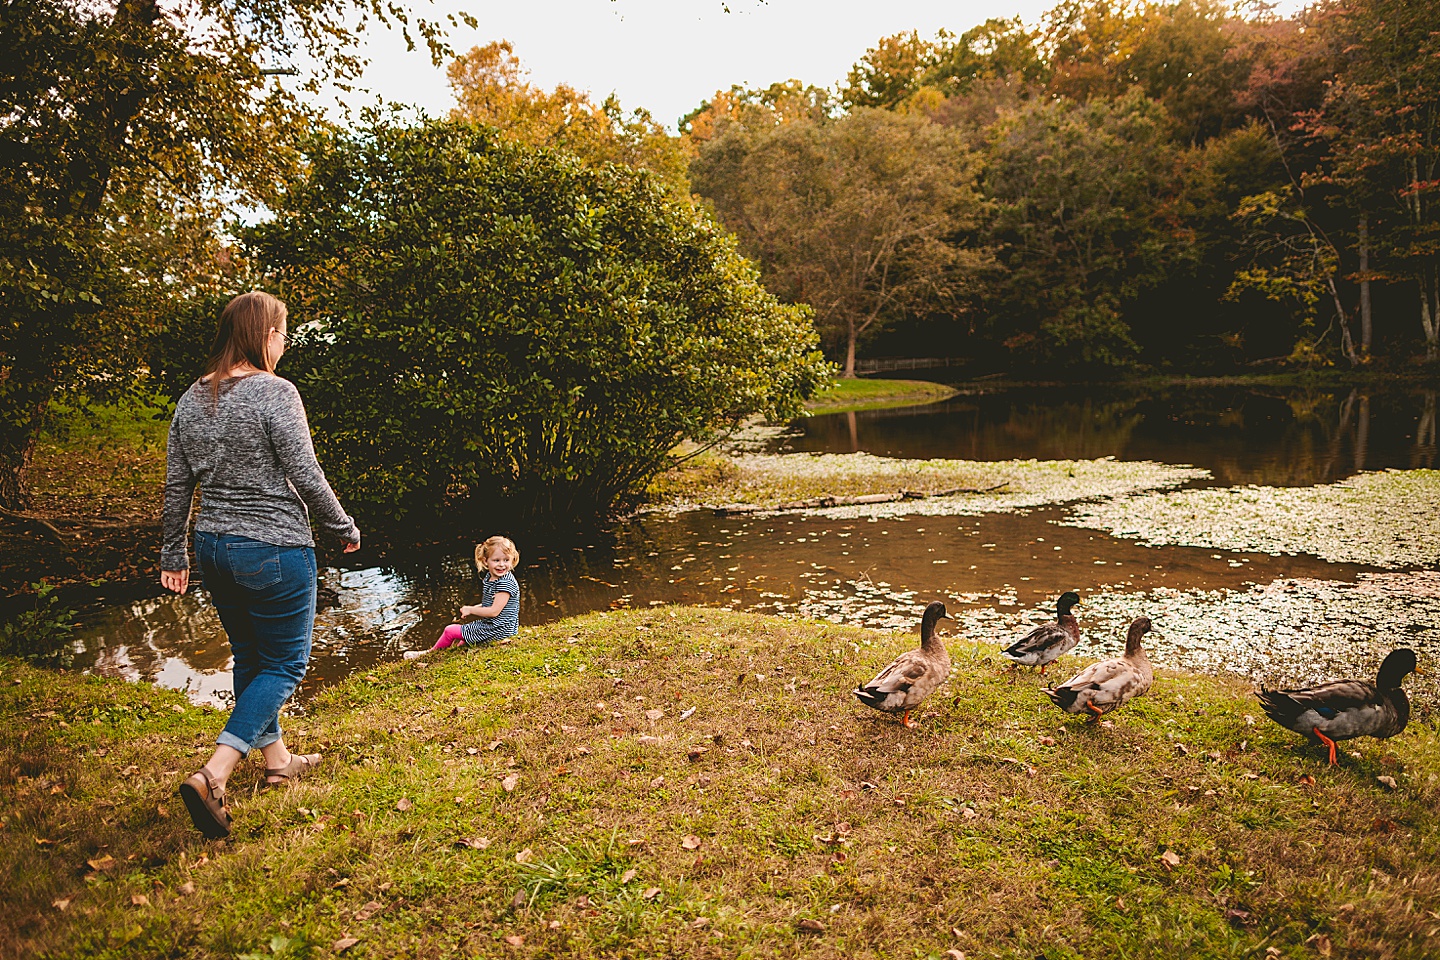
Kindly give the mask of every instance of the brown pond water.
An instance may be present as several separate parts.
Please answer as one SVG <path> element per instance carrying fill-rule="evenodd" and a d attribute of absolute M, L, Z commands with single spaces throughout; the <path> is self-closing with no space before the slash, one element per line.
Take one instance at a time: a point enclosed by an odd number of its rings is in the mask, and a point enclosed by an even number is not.
<path fill-rule="evenodd" d="M 1162 634 L 1153 656 L 1165 666 L 1237 673 L 1269 682 L 1302 682 L 1349 672 L 1369 673 L 1385 650 L 1404 642 L 1432 659 L 1440 652 L 1440 578 L 1430 571 L 1382 571 L 1310 557 L 1227 552 L 1189 547 L 1154 547 L 1056 523 L 1069 511 L 1064 505 L 1007 514 L 845 520 L 795 515 L 716 517 L 707 512 L 652 513 L 620 525 L 605 539 L 558 549 L 522 542 L 522 623 L 535 624 L 595 610 L 680 602 L 911 630 L 926 601 L 944 598 L 959 619 L 951 646 L 963 654 L 989 656 L 997 643 L 1042 620 L 1054 595 L 1076 589 L 1088 601 L 1077 611 L 1087 635 L 1082 654 L 1115 650 L 1124 623 L 1141 612 L 1153 616 Z M 969 395 L 927 407 L 811 418 L 778 442 L 778 449 L 977 459 L 1114 457 L 1196 464 L 1216 475 L 1206 483 L 1306 485 L 1342 479 L 1360 469 L 1435 466 L 1435 393 L 1211 389 L 1106 394 L 1071 390 L 1032 390 Z M 300 698 L 319 687 L 429 644 L 462 604 L 474 602 L 479 589 L 467 555 L 457 552 L 379 567 L 324 569 L 312 664 Z M 228 644 L 202 590 L 182 598 L 160 598 L 98 611 L 85 620 L 79 665 L 95 672 L 187 688 L 195 699 L 223 705 L 230 689 Z M 1428 700 L 1436 687 L 1411 684 Z"/>

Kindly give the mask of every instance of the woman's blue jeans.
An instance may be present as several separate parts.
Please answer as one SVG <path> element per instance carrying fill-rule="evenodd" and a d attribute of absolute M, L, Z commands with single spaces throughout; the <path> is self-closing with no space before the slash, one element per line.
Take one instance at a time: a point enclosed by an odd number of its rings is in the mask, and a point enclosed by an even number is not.
<path fill-rule="evenodd" d="M 316 607 L 317 574 L 313 547 L 281 547 L 241 536 L 195 532 L 195 548 L 202 579 L 228 635 L 233 655 L 234 707 L 224 730 L 216 743 L 232 747 L 244 755 L 280 740 L 279 712 L 305 674 L 308 665 Z"/>

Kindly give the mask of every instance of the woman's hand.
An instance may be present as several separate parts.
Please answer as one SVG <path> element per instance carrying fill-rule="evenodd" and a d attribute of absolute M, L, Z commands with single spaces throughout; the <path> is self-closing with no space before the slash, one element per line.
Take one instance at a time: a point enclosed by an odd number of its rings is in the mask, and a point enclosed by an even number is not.
<path fill-rule="evenodd" d="M 178 594 L 184 594 L 188 587 L 189 569 L 178 571 L 162 571 L 160 577 L 162 587 Z"/>
<path fill-rule="evenodd" d="M 459 613 L 462 618 L 473 615 L 473 609 L 471 606 L 461 605 Z"/>
<path fill-rule="evenodd" d="M 359 550 L 361 545 L 359 535 L 357 530 L 357 539 L 352 543 L 348 543 L 343 547 L 343 552 L 348 554 Z"/>

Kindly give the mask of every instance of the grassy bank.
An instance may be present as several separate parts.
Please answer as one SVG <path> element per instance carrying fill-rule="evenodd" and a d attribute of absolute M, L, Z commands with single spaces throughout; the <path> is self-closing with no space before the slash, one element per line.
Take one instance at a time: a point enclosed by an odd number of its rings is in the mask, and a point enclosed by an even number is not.
<path fill-rule="evenodd" d="M 848 691 L 915 638 L 711 610 L 663 609 L 592 615 L 524 631 L 511 646 L 378 669 L 329 692 L 289 725 L 295 744 L 327 751 L 321 772 L 292 789 L 250 796 L 256 766 L 231 780 L 238 826 L 230 842 L 205 843 L 191 829 L 174 787 L 203 757 L 222 717 L 150 688 L 0 665 L 0 715 L 10 736 L 0 742 L 0 840 L 10 908 L 0 920 L 0 951 L 57 957 L 415 956 L 725 956 L 888 957 L 1267 956 L 1433 957 L 1440 946 L 1440 739 L 1418 722 L 1392 742 L 1361 741 L 1336 769 L 1259 715 L 1245 688 L 1224 680 L 1168 674 L 1106 729 L 1067 719 L 1043 701 L 1031 676 L 1007 685 L 967 641 L 954 644 L 958 667 L 914 732 L 857 705 Z"/>
<path fill-rule="evenodd" d="M 821 392 L 805 405 L 810 414 L 823 414 L 898 407 L 936 402 L 957 394 L 957 390 L 953 387 L 928 381 L 856 378 L 835 380 L 829 388 Z"/>

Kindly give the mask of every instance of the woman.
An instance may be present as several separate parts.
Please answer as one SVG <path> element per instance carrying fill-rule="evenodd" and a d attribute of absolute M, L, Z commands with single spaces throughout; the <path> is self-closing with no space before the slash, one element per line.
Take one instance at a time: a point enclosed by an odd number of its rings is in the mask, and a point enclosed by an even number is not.
<path fill-rule="evenodd" d="M 360 549 L 360 533 L 353 519 L 344 513 L 316 460 L 303 405 L 295 386 L 273 374 L 286 346 L 286 306 L 272 295 L 256 291 L 237 296 L 223 310 L 205 374 L 179 399 L 169 431 L 161 583 L 167 589 L 183 595 L 190 580 L 185 538 L 196 484 L 201 488 L 201 505 L 195 525 L 194 547 L 202 578 L 232 644 L 235 704 L 210 760 L 178 788 L 196 827 L 210 839 L 229 835 L 231 819 L 225 800 L 225 783 L 237 764 L 253 748 L 263 752 L 267 787 L 290 782 L 317 766 L 321 755 L 291 754 L 283 739 L 277 717 L 307 669 L 316 604 L 317 576 L 311 516 L 351 552 Z"/>

